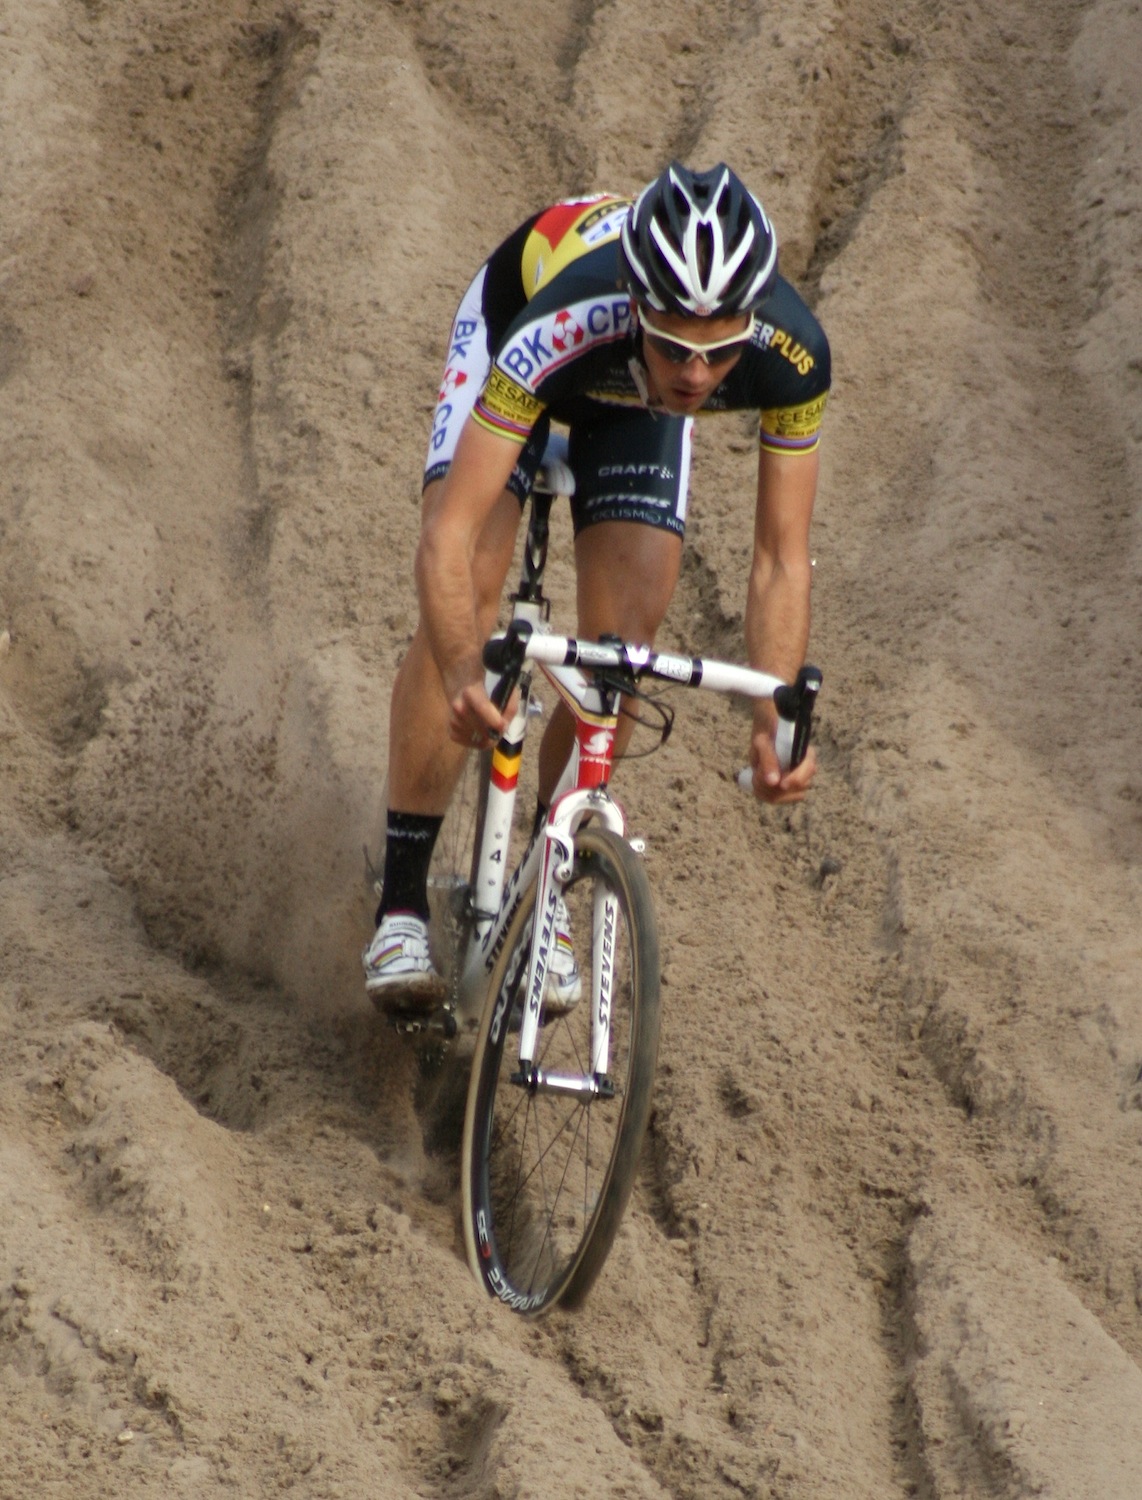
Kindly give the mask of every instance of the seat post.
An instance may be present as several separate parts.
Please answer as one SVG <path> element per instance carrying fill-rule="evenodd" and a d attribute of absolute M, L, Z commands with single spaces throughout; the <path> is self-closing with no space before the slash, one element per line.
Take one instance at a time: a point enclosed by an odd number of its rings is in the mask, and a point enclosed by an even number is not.
<path fill-rule="evenodd" d="M 518 590 L 512 597 L 515 603 L 541 604 L 544 598 L 542 588 L 549 538 L 549 518 L 554 495 L 536 487 L 531 494 L 530 514 L 523 555 L 523 565 Z"/>

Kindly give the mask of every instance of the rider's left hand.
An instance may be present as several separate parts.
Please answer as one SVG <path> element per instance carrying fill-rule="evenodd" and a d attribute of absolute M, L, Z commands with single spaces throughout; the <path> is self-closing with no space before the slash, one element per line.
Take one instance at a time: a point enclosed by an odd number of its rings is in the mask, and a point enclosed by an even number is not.
<path fill-rule="evenodd" d="M 753 773 L 752 790 L 758 799 L 772 805 L 781 805 L 802 800 L 814 779 L 817 767 L 817 758 L 813 746 L 809 747 L 804 758 L 798 766 L 786 772 L 781 771 L 775 747 L 773 731 L 766 725 L 755 728 L 751 743 L 750 764 Z"/>

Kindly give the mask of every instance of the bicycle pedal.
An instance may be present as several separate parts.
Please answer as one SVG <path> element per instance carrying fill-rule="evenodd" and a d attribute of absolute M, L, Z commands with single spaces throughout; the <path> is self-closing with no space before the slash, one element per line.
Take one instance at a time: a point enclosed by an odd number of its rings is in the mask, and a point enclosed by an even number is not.
<path fill-rule="evenodd" d="M 401 1036 L 414 1040 L 450 1040 L 456 1036 L 458 1027 L 454 1008 L 449 1005 L 443 1005 L 431 1011 L 389 1011 L 387 1018 L 395 1031 Z"/>

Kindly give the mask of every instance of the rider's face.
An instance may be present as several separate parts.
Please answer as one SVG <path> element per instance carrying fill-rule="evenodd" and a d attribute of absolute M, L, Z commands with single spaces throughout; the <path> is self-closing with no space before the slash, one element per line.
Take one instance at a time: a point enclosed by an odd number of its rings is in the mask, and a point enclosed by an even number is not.
<path fill-rule="evenodd" d="M 711 349 L 705 359 L 699 351 L 688 352 L 682 345 L 672 345 L 668 353 L 663 345 L 656 346 L 655 334 L 673 336 L 695 345 L 714 345 L 739 335 L 746 339 L 753 322 L 748 315 L 702 318 L 647 310 L 640 306 L 638 314 L 644 335 L 642 341 L 643 357 L 650 380 L 652 394 L 671 413 L 682 415 L 697 411 L 727 375 L 740 357 L 744 345 L 731 343 L 722 349 Z"/>

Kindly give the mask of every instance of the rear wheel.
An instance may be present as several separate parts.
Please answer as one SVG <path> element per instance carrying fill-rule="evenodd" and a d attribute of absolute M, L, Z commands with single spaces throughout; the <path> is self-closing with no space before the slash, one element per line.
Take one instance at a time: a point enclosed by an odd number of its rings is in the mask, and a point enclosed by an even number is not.
<path fill-rule="evenodd" d="M 428 875 L 430 946 L 437 969 L 446 980 L 452 1002 L 457 1000 L 461 964 L 473 923 L 472 884 L 486 806 L 490 752 L 467 754 L 459 782 L 448 806 L 434 849 Z"/>
<path fill-rule="evenodd" d="M 462 1148 L 465 1235 L 470 1265 L 488 1291 L 519 1311 L 533 1316 L 558 1302 L 570 1306 L 582 1299 L 600 1271 L 629 1200 L 649 1114 L 659 1031 L 659 970 L 657 936 L 649 886 L 642 865 L 625 842 L 612 833 L 587 827 L 576 834 L 573 872 L 563 892 L 584 995 L 566 1014 L 542 1018 L 535 1063 L 544 1073 L 591 1077 L 591 1016 L 596 965 L 610 965 L 614 974 L 609 1062 L 596 1094 L 575 1097 L 517 1083 L 519 998 L 526 984 L 535 898 L 535 885 L 527 892 L 510 928 L 492 977 L 473 1059 Z M 614 917 L 613 928 L 603 918 L 607 909 Z"/>

